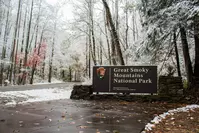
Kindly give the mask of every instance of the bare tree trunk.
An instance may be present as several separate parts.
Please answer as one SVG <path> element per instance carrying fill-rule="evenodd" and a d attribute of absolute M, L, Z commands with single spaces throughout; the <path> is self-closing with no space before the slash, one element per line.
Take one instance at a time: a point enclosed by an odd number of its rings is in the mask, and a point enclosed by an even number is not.
<path fill-rule="evenodd" d="M 93 59 L 94 65 L 97 65 L 96 58 L 96 45 L 95 40 L 94 27 L 93 12 L 93 0 L 90 0 L 89 3 L 89 14 L 90 22 L 90 26 L 89 26 L 91 31 L 92 41 L 93 51 L 92 49 L 93 54 L 92 52 L 93 56 Z"/>
<path fill-rule="evenodd" d="M 136 28 L 135 23 L 135 10 L 133 8 L 133 14 L 132 18 L 133 24 L 133 39 L 135 43 L 136 37 L 136 33 L 135 28 L 136 30 L 135 26 Z"/>
<path fill-rule="evenodd" d="M 89 65 L 88 67 L 89 63 L 88 64 L 89 60 L 88 58 L 90 57 L 88 57 L 89 55 L 88 51 L 89 52 L 88 38 L 86 35 L 86 76 L 88 76 L 88 69 Z"/>
<path fill-rule="evenodd" d="M 12 78 L 13 71 L 13 67 L 15 62 L 14 60 L 15 58 L 14 57 L 15 53 L 16 41 L 18 26 L 19 19 L 19 15 L 21 4 L 21 0 L 19 0 L 18 5 L 17 17 L 15 27 L 14 34 L 14 38 L 12 47 L 11 58 L 11 63 L 10 72 L 9 79 L 10 83 L 13 83 Z"/>
<path fill-rule="evenodd" d="M 173 41 L 175 49 L 176 60 L 177 66 L 178 76 L 181 77 L 181 72 L 180 67 L 179 56 L 177 44 L 176 40 L 177 40 L 176 34 L 174 30 L 173 36 L 174 35 Z"/>
<path fill-rule="evenodd" d="M 28 53 L 29 43 L 30 37 L 30 33 L 32 21 L 33 10 L 34 0 L 32 0 L 31 9 L 30 18 L 28 26 L 28 30 L 26 44 L 25 52 L 24 65 L 24 69 L 26 69 L 27 65 Z M 26 84 L 26 79 L 27 73 L 25 70 L 23 73 L 23 85 Z"/>
<path fill-rule="evenodd" d="M 42 69 L 42 78 L 45 79 L 45 62 L 43 62 Z M 44 61 L 46 57 L 44 55 Z"/>
<path fill-rule="evenodd" d="M 36 48 L 37 44 L 38 34 L 39 27 L 40 17 L 41 3 L 41 0 L 40 1 L 39 10 L 36 24 L 37 26 L 36 27 L 36 31 L 35 44 L 34 48 Z M 34 76 L 37 65 L 37 61 L 35 62 L 33 62 L 32 70 L 31 75 L 30 84 L 33 84 Z M 38 51 L 37 55 L 39 56 L 40 52 L 40 51 L 42 40 L 40 40 Z M 43 31 L 42 32 L 43 34 Z"/>
<path fill-rule="evenodd" d="M 72 69 L 73 68 L 69 67 L 69 81 L 72 82 Z"/>
<path fill-rule="evenodd" d="M 24 49 L 25 35 L 26 24 L 27 18 L 27 13 L 28 7 L 27 5 L 25 12 L 24 21 L 23 28 L 23 32 L 21 44 L 21 51 L 20 49 L 21 55 L 23 53 Z M 20 64 L 19 68 L 19 72 L 21 73 L 22 63 L 23 65 L 23 61 L 20 57 L 20 62 L 19 66 Z M 19 85 L 22 81 L 22 79 L 19 75 L 18 79 L 18 83 Z"/>
<path fill-rule="evenodd" d="M 5 59 L 6 55 L 6 46 L 8 38 L 9 28 L 8 30 L 9 26 L 9 22 L 10 10 L 10 4 L 11 0 L 9 0 L 9 7 L 7 11 L 6 24 L 4 34 L 4 39 L 3 43 L 2 52 L 1 60 L 3 61 Z M 0 80 L 0 85 L 4 84 L 3 83 L 3 78 L 4 68 L 4 64 L 2 61 L 1 65 Z M 0 32 L 0 36 L 1 38 L 1 34 Z M 2 2 L 1 0 L 0 2 Z"/>
<path fill-rule="evenodd" d="M 102 50 L 103 44 L 102 43 L 101 32 L 100 35 L 100 42 L 99 51 L 99 55 L 100 65 L 104 64 L 103 63 Z"/>
<path fill-rule="evenodd" d="M 199 78 L 199 15 L 197 15 L 196 17 L 195 15 L 194 22 L 194 32 L 195 46 L 195 59 L 194 72 L 194 76 L 198 78 Z"/>
<path fill-rule="evenodd" d="M 57 19 L 56 22 L 54 24 L 54 29 L 53 38 L 52 51 L 49 65 L 49 71 L 48 82 L 51 83 L 52 73 L 52 69 L 53 61 L 54 53 L 55 39 L 56 33 L 57 23 Z"/>
<path fill-rule="evenodd" d="M 93 53 L 95 52 L 93 52 L 92 43 L 92 37 L 91 39 L 92 35 L 91 30 L 89 26 L 89 49 L 91 53 L 90 53 L 92 57 L 94 65 L 95 64 L 97 64 L 96 61 L 95 57 Z"/>
<path fill-rule="evenodd" d="M 185 65 L 187 76 L 188 86 L 190 87 L 192 80 L 193 73 L 191 61 L 189 51 L 187 39 L 185 28 L 180 26 L 181 39 L 183 51 Z"/>
<path fill-rule="evenodd" d="M 195 58 L 194 73 L 194 83 L 192 84 L 193 86 L 193 93 L 194 95 L 197 99 L 198 101 L 199 97 L 199 22 L 198 24 L 199 20 L 199 15 L 196 15 L 194 19 L 194 32 L 195 48 Z"/>
<path fill-rule="evenodd" d="M 127 0 L 126 1 L 126 8 L 125 11 L 126 9 L 125 13 L 126 23 L 126 28 L 125 35 L 126 33 L 125 38 L 126 48 L 125 49 L 127 50 L 129 46 L 128 45 L 128 33 L 129 29 L 128 18 L 128 4 Z M 128 62 L 128 55 L 126 55 L 126 65 Z"/>
<path fill-rule="evenodd" d="M 106 1 L 107 0 L 102 0 L 103 3 L 106 10 L 106 15 L 111 29 L 112 43 L 113 47 L 114 45 L 117 51 L 120 65 L 125 65 L 122 52 L 121 49 L 118 35 L 113 22 L 110 11 L 109 7 Z M 114 49 L 114 47 L 111 48 Z"/>
<path fill-rule="evenodd" d="M 17 59 L 18 51 L 19 44 L 20 30 L 21 22 L 22 10 L 22 6 L 21 4 L 20 11 L 19 20 L 18 25 L 18 29 L 17 38 L 17 42 L 15 54 L 15 60 L 13 74 L 14 79 L 13 80 L 14 85 L 16 80 L 16 75 L 17 71 L 16 73 L 17 61 L 16 63 Z"/>
<path fill-rule="evenodd" d="M 91 77 L 91 53 L 92 55 L 91 51 L 90 40 L 89 43 L 89 80 Z M 90 38 L 90 37 L 89 36 L 89 38 Z"/>
<path fill-rule="evenodd" d="M 108 53 L 109 65 L 113 64 L 111 62 L 111 50 L 108 36 L 107 29 L 107 22 L 108 24 L 106 17 L 106 13 L 104 10 L 104 20 L 105 24 L 104 22 L 105 30 L 106 39 L 108 48 Z"/>
<path fill-rule="evenodd" d="M 3 27 L 2 29 L 3 25 L 3 20 L 4 12 L 3 14 L 4 10 L 2 7 L 3 7 L 2 2 L 2 0 L 0 0 L 0 38 L 1 40 L 2 31 Z"/>
<path fill-rule="evenodd" d="M 118 9 L 119 11 L 118 6 L 118 2 L 119 4 L 118 0 L 115 0 L 115 24 L 116 30 L 118 34 L 119 37 L 119 18 Z"/>

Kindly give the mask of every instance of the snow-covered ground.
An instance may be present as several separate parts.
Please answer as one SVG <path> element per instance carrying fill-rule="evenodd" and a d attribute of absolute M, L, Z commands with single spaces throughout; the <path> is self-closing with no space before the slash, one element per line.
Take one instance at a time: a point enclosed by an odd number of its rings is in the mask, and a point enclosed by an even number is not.
<path fill-rule="evenodd" d="M 52 79 L 51 83 L 50 83 L 46 80 L 42 80 L 38 81 L 35 83 L 33 84 L 35 85 L 46 84 L 50 84 L 54 83 L 52 84 L 57 83 L 65 83 L 63 81 L 53 78 Z"/>
<path fill-rule="evenodd" d="M 71 87 L 69 87 L 62 89 L 58 88 L 48 89 L 30 90 L 20 91 L 16 91 L 0 92 L 0 105 L 8 107 L 12 106 L 16 106 L 18 104 L 25 104 L 34 102 L 49 101 L 53 100 L 68 99 L 70 98 L 71 92 L 72 91 Z"/>
<path fill-rule="evenodd" d="M 145 126 L 145 131 L 141 132 L 144 133 L 146 133 L 146 131 L 151 131 L 154 126 L 155 128 L 155 125 L 159 123 L 168 116 L 173 115 L 176 113 L 183 112 L 188 112 L 189 110 L 193 110 L 199 108 L 199 105 L 187 105 L 186 107 L 176 108 L 178 109 L 169 110 L 169 111 L 157 116 L 152 120 L 150 120 L 152 121 Z"/>

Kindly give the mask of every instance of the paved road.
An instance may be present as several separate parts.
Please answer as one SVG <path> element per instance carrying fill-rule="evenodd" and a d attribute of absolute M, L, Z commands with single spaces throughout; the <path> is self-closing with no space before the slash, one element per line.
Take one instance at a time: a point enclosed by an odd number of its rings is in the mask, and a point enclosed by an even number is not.
<path fill-rule="evenodd" d="M 153 118 L 154 114 L 159 114 L 166 111 L 170 108 L 177 108 L 172 106 L 165 107 L 165 104 L 137 103 L 130 103 L 115 101 L 102 101 L 104 100 L 96 101 L 82 101 L 84 100 L 77 101 L 71 100 L 63 100 L 47 102 L 37 103 L 32 103 L 29 105 L 19 105 L 14 108 L 0 108 L 0 133 L 139 133 L 149 121 Z"/>
<path fill-rule="evenodd" d="M 92 101 L 74 100 L 67 99 L 63 100 L 45 102 L 35 103 L 31 103 L 27 105 L 17 105 L 16 107 L 4 108 L 0 108 L 0 133 L 139 133 L 149 121 L 153 118 L 154 114 L 158 114 L 162 113 L 166 111 L 170 108 L 177 108 L 173 106 L 167 106 L 167 104 L 136 103 L 129 103 L 120 101 L 100 100 L 96 101 Z M 1 91 L 16 90 L 49 88 L 58 87 L 62 88 L 71 85 L 75 83 L 71 83 L 69 84 L 56 84 L 44 85 L 12 87 L 5 87 L 0 89 Z"/>
<path fill-rule="evenodd" d="M 61 101 L 57 101 L 42 103 L 36 103 L 24 106 L 17 106 L 16 108 L 12 108 L 0 109 L 0 133 L 114 133 L 114 131 L 118 131 L 117 133 L 139 133 L 144 126 L 146 122 L 151 118 L 144 114 L 139 112 L 138 107 L 134 106 L 134 111 L 123 111 L 119 109 L 110 108 L 108 109 L 104 109 L 99 106 L 100 104 L 97 105 L 86 101 L 59 100 Z"/>
<path fill-rule="evenodd" d="M 77 82 L 76 83 L 74 82 L 68 82 L 66 83 L 62 83 L 48 84 L 32 85 L 16 86 L 9 86 L 1 87 L 0 85 L 0 92 L 11 91 L 20 91 L 27 90 L 40 89 L 53 88 L 57 87 L 55 88 L 60 88 L 67 87 L 71 86 L 75 84 L 81 84 Z"/>

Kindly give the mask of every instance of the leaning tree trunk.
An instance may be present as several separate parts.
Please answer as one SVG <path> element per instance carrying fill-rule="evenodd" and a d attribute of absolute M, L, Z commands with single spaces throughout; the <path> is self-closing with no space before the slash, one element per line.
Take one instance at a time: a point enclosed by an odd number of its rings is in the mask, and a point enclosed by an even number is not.
<path fill-rule="evenodd" d="M 176 34 L 174 30 L 173 36 L 174 35 L 173 41 L 175 49 L 176 60 L 177 66 L 178 76 L 181 77 L 181 72 L 180 67 L 179 56 L 177 44 L 176 40 L 177 40 Z"/>
<path fill-rule="evenodd" d="M 183 52 L 185 65 L 187 75 L 188 87 L 189 89 L 190 87 L 192 82 L 192 78 L 193 74 L 192 65 L 190 57 L 188 45 L 186 33 L 185 28 L 180 26 L 181 41 L 182 43 Z"/>
<path fill-rule="evenodd" d="M 104 24 L 105 28 L 104 26 L 105 30 L 105 34 L 107 43 L 108 51 L 108 55 L 109 65 L 113 64 L 111 62 L 111 56 L 110 45 L 107 31 L 107 22 L 106 17 L 106 13 L 104 10 Z"/>
<path fill-rule="evenodd" d="M 102 0 L 103 3 L 106 10 L 106 14 L 108 21 L 109 24 L 111 29 L 112 44 L 114 44 L 117 51 L 118 56 L 120 65 L 125 65 L 122 52 L 121 49 L 118 35 L 112 19 L 112 18 L 109 7 L 106 1 L 107 0 Z"/>

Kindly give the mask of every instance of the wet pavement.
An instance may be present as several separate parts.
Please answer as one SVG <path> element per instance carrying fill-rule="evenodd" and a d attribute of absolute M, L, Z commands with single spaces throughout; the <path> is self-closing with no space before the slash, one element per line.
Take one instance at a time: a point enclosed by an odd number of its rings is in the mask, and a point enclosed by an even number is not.
<path fill-rule="evenodd" d="M 179 105 L 172 105 L 165 103 L 138 103 L 132 102 L 132 103 L 120 101 L 110 101 L 106 100 L 96 101 L 85 101 L 81 100 L 77 101 L 71 100 L 60 100 L 58 101 L 53 101 L 37 103 L 33 103 L 26 105 L 18 105 L 12 108 L 0 108 L 0 133 L 138 133 L 144 128 L 145 124 L 149 122 L 155 115 L 163 112 L 171 108 L 175 108 Z"/>

